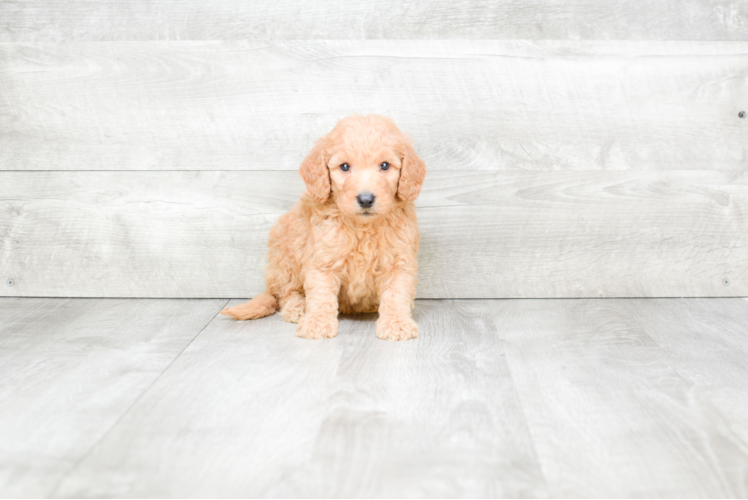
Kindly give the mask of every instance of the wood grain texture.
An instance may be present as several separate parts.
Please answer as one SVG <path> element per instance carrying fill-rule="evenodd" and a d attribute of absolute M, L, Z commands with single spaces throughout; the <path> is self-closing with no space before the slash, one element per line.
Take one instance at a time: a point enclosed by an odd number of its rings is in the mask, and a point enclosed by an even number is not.
<path fill-rule="evenodd" d="M 638 318 L 645 332 L 669 354 L 670 363 L 679 375 L 691 381 L 704 392 L 715 407 L 732 422 L 731 429 L 740 439 L 744 446 L 748 446 L 748 425 L 744 424 L 748 413 L 748 333 L 748 299 L 659 300 L 653 301 L 639 299 L 623 302 L 622 307 Z"/>
<path fill-rule="evenodd" d="M 748 295 L 748 209 L 748 178 L 745 174 L 696 171 L 635 172 L 598 172 L 430 173 L 417 204 L 422 237 L 418 295 L 423 298 L 727 296 Z M 14 279 L 14 287 L 0 286 L 0 295 L 12 296 L 217 297 L 255 295 L 264 289 L 263 278 L 268 230 L 280 214 L 291 208 L 304 188 L 295 172 L 4 172 L 0 174 L 0 265 L 3 281 Z"/>
<path fill-rule="evenodd" d="M 338 119 L 354 112 L 390 115 L 414 138 L 417 150 L 432 170 L 745 170 L 748 153 L 748 121 L 737 118 L 748 102 L 748 42 L 528 41 L 406 40 L 325 41 L 1 43 L 0 48 L 0 170 L 295 170 L 316 139 L 329 131 Z"/>
<path fill-rule="evenodd" d="M 252 1 L 226 0 L 208 2 L 165 0 L 152 1 L 142 0 L 125 2 L 81 0 L 4 0 L 0 5 L 0 41 L 160 40 L 253 39 L 261 38 L 288 39 L 310 38 L 335 39 L 384 38 L 389 39 L 482 39 L 543 39 L 744 40 L 748 35 L 748 6 L 744 0 L 669 0 L 654 2 L 642 0 L 616 0 L 605 2 L 582 0 L 559 2 L 544 0 L 509 0 L 498 2 L 488 0 L 412 2 L 385 1 L 373 3 L 341 0 L 319 0 L 312 3 L 299 0 Z"/>
<path fill-rule="evenodd" d="M 294 325 L 282 322 L 277 316 L 250 322 L 237 322 L 221 317 L 212 322 L 158 381 L 55 492 L 62 497 L 445 497 L 548 497 L 494 325 L 486 315 L 475 315 L 457 302 L 418 302 L 414 315 L 424 334 L 421 339 L 400 343 L 381 341 L 374 334 L 374 315 L 343 317 L 338 338 L 317 342 L 295 338 Z"/>
<path fill-rule="evenodd" d="M 0 362 L 3 374 L 0 380 L 0 497 L 48 497 L 58 484 L 111 428 L 223 306 L 226 300 L 202 300 L 16 299 L 2 298 L 0 302 Z"/>
<path fill-rule="evenodd" d="M 492 317 L 504 342 L 505 355 L 520 398 L 541 467 L 552 497 L 745 497 L 748 493 L 748 443 L 743 439 L 748 428 L 744 415 L 726 415 L 712 403 L 710 391 L 681 375 L 681 368 L 670 365 L 671 354 L 648 335 L 645 325 L 657 316 L 652 332 L 666 322 L 683 329 L 694 316 L 699 316 L 701 342 L 735 336 L 719 327 L 726 321 L 707 308 L 686 316 L 681 313 L 688 305 L 668 306 L 669 301 L 586 300 L 502 301 Z M 733 301 L 722 309 L 745 315 L 745 302 Z M 709 372 L 718 373 L 720 361 L 713 357 L 702 364 Z M 735 384 L 724 390 L 735 398 L 743 398 Z M 736 355 L 748 360 L 745 338 Z M 695 357 L 699 352 L 685 348 Z M 703 301 L 688 301 L 692 306 Z"/>
<path fill-rule="evenodd" d="M 173 356 L 171 340 L 153 341 L 152 332 L 167 323 L 177 330 L 181 322 L 172 316 L 217 301 L 3 299 L 2 355 L 12 377 L 0 388 L 14 393 L 13 413 L 2 412 L 0 419 L 28 415 L 23 428 L 2 426 L 4 453 L 12 442 L 23 446 L 7 454 L 19 474 L 0 476 L 0 491 L 11 496 L 104 497 L 484 497 L 745 497 L 748 492 L 748 433 L 742 405 L 748 345 L 744 329 L 747 299 L 676 299 L 416 301 L 415 317 L 421 326 L 420 339 L 403 343 L 382 342 L 374 337 L 374 315 L 342 317 L 339 337 L 319 342 L 295 338 L 294 327 L 275 316 L 251 322 L 235 322 L 219 315 L 209 324 L 85 456 L 48 453 L 66 440 L 82 446 L 95 422 L 110 415 L 108 406 L 81 402 L 77 395 L 103 383 L 100 374 L 108 362 L 108 392 L 124 383 L 112 356 L 132 358 L 135 344 L 140 361 L 146 348 L 152 358 Z M 123 317 L 135 318 L 127 327 L 105 328 Z M 74 420 L 63 419 L 73 406 L 77 412 Z M 29 468 L 20 471 L 18 463 L 27 456 Z M 52 491 L 39 487 L 51 483 L 60 485 Z M 53 437 L 39 436 L 40 425 Z M 59 363 L 63 351 L 71 364 Z M 155 311 L 165 318 L 153 323 Z"/>

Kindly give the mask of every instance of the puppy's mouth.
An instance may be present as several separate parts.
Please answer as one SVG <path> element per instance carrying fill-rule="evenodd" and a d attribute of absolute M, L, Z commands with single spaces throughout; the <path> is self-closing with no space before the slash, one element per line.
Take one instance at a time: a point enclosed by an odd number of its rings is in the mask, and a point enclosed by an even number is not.
<path fill-rule="evenodd" d="M 366 217 L 369 216 L 374 216 L 377 214 L 368 210 L 365 210 L 360 212 L 359 211 L 358 215 Z"/>

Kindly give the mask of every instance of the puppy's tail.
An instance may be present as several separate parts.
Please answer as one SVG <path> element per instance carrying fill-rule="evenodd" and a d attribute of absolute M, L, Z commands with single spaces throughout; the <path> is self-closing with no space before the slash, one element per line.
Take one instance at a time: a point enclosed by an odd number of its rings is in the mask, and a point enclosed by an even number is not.
<path fill-rule="evenodd" d="M 276 312 L 278 308 L 278 301 L 272 294 L 264 292 L 256 296 L 246 303 L 223 309 L 221 313 L 234 319 L 241 320 L 257 319 L 268 316 Z"/>

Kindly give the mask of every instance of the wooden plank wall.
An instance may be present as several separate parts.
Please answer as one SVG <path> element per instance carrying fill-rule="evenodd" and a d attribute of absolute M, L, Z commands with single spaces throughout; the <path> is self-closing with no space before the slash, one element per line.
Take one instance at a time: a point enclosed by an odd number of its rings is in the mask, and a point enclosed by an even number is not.
<path fill-rule="evenodd" d="M 436 2 L 428 4 L 281 1 L 153 2 L 27 1 L 0 2 L 0 279 L 0 296 L 249 297 L 262 290 L 266 232 L 279 215 L 292 207 L 303 187 L 295 170 L 315 139 L 352 112 L 389 114 L 411 135 L 431 170 L 418 205 L 423 241 L 419 298 L 724 296 L 748 296 L 748 119 L 738 115 L 748 108 L 748 1 L 632 1 Z"/>
<path fill-rule="evenodd" d="M 286 0 L 243 2 L 239 0 L 219 0 L 208 2 L 201 0 L 4 0 L 0 5 L 0 41 L 205 40 L 374 39 L 530 39 L 611 40 L 745 40 L 748 35 L 748 6 L 744 0 L 607 0 L 568 0 L 561 2 L 550 0 L 433 0 L 429 2 L 342 0 L 318 0 L 314 2 Z"/>

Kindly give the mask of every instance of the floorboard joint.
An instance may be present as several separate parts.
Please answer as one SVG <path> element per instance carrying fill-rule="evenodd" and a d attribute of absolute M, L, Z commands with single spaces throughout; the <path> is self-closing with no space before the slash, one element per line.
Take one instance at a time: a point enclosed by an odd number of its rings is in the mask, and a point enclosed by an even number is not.
<path fill-rule="evenodd" d="M 103 434 L 99 438 L 93 445 L 89 447 L 88 451 L 79 458 L 73 467 L 64 475 L 60 479 L 55 486 L 47 496 L 47 498 L 54 498 L 56 493 L 67 478 L 73 474 L 80 465 L 112 431 L 132 409 L 169 369 L 174 363 L 194 341 L 215 319 L 219 315 L 221 310 L 230 302 L 229 298 L 216 312 L 210 319 L 161 372 L 141 393 Z"/>

